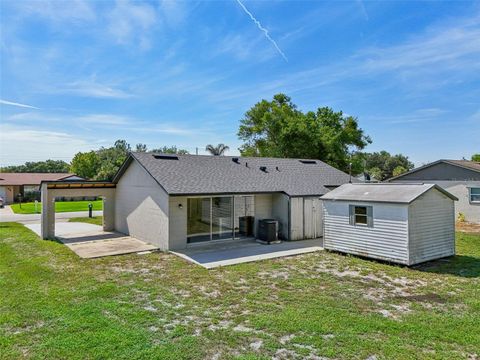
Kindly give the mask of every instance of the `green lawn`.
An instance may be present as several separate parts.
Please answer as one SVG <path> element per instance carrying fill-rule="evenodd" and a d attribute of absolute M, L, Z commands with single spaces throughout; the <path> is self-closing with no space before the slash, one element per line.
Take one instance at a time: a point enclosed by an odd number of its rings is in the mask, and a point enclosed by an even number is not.
<path fill-rule="evenodd" d="M 322 252 L 221 268 L 208 271 L 168 253 L 136 254 L 86 260 L 80 259 L 65 246 L 57 242 L 40 240 L 33 232 L 16 223 L 0 223 L 0 357 L 4 359 L 32 358 L 41 359 L 237 359 L 291 359 L 295 358 L 364 359 L 374 356 L 379 359 L 477 359 L 480 354 L 480 235 L 457 234 L 458 256 L 412 269 L 326 252 Z"/>
<path fill-rule="evenodd" d="M 91 218 L 87 217 L 79 217 L 71 218 L 67 221 L 72 222 L 77 222 L 88 223 L 98 225 L 103 225 L 103 217 L 101 216 L 95 216 Z"/>
<path fill-rule="evenodd" d="M 103 203 L 101 199 L 96 201 L 67 201 L 61 202 L 59 201 L 55 202 L 55 212 L 67 212 L 84 211 L 88 211 L 88 204 L 91 203 L 93 204 L 93 210 L 102 210 Z M 14 213 L 21 214 L 35 214 L 35 205 L 32 201 L 28 203 L 22 203 L 20 209 L 20 204 L 12 204 L 11 207 Z M 37 213 L 41 213 L 41 204 L 39 201 L 37 208 Z"/>

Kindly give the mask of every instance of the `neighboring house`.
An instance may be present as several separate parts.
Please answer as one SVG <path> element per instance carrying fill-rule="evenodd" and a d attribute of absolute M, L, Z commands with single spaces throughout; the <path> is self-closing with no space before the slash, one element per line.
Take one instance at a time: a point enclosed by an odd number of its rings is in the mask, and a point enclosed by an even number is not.
<path fill-rule="evenodd" d="M 7 204 L 12 203 L 17 200 L 18 195 L 24 196 L 26 193 L 39 191 L 40 183 L 43 181 L 74 180 L 84 180 L 84 179 L 74 174 L 62 173 L 0 173 L 0 196 L 4 199 Z"/>
<path fill-rule="evenodd" d="M 357 177 L 358 180 L 363 183 L 376 183 L 380 181 L 366 173 L 364 173 L 358 176 Z"/>
<path fill-rule="evenodd" d="M 455 255 L 455 218 L 454 201 L 459 199 L 435 184 L 380 184 L 346 184 L 322 196 L 324 211 L 324 247 L 327 249 L 379 259 L 407 265 L 411 265 L 431 260 Z"/>
<path fill-rule="evenodd" d="M 174 155 L 143 153 L 131 153 L 113 181 L 116 185 L 115 196 L 115 230 L 156 245 L 163 250 L 182 249 L 191 244 L 211 242 L 216 240 L 239 239 L 258 236 L 259 219 L 276 219 L 279 223 L 281 238 L 287 240 L 315 238 L 322 235 L 322 209 L 319 197 L 332 189 L 349 181 L 349 175 L 318 160 L 271 158 L 248 158 L 220 156 Z"/>
<path fill-rule="evenodd" d="M 411 182 L 434 183 L 445 189 L 460 200 L 455 204 L 457 218 L 460 213 L 464 215 L 467 222 L 480 223 L 480 163 L 466 160 L 439 160 L 434 162 L 420 167 L 398 176 L 389 179 L 386 181 L 398 183 Z"/>

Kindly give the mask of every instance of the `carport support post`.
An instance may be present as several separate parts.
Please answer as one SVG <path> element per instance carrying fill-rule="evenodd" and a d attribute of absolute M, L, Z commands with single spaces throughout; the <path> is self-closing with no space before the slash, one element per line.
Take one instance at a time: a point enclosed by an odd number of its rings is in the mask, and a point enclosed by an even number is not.
<path fill-rule="evenodd" d="M 115 213 L 114 198 L 113 194 L 109 196 L 105 196 L 103 199 L 103 230 L 106 231 L 113 231 L 115 227 Z"/>
<path fill-rule="evenodd" d="M 54 198 L 48 188 L 48 184 L 42 184 L 41 191 L 42 212 L 41 217 L 41 234 L 43 239 L 53 239 L 55 232 L 55 217 Z"/>

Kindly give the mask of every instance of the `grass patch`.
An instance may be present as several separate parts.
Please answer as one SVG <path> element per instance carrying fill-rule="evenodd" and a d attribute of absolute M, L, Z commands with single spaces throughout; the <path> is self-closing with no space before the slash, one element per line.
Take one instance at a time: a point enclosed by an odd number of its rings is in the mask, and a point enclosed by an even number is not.
<path fill-rule="evenodd" d="M 55 212 L 67 212 L 88 211 L 88 204 L 92 203 L 94 211 L 98 210 L 102 210 L 103 204 L 103 200 L 97 200 L 95 201 L 69 201 L 61 202 L 59 201 L 55 202 Z M 17 214 L 35 214 L 35 202 L 30 202 L 28 203 L 22 203 L 20 209 L 20 204 L 16 203 L 11 205 L 13 212 Z M 41 202 L 39 202 L 37 206 L 37 213 L 41 213 Z"/>
<path fill-rule="evenodd" d="M 70 222 L 77 222 L 86 223 L 103 226 L 103 217 L 101 216 L 95 216 L 91 218 L 87 217 L 79 217 L 71 218 L 67 221 Z"/>
<path fill-rule="evenodd" d="M 159 252 L 146 255 L 128 255 L 85 260 L 77 257 L 65 246 L 56 242 L 42 240 L 23 226 L 15 223 L 0 223 L 0 353 L 3 359 L 29 358 L 70 359 L 101 358 L 131 359 L 136 358 L 201 359 L 206 358 L 279 359 L 304 358 L 317 356 L 334 359 L 365 359 L 374 355 L 379 359 L 475 359 L 479 357 L 480 331 L 480 235 L 457 234 L 457 257 L 434 262 L 413 268 L 394 266 L 329 252 L 321 252 L 220 268 L 208 271 L 170 254 Z"/>

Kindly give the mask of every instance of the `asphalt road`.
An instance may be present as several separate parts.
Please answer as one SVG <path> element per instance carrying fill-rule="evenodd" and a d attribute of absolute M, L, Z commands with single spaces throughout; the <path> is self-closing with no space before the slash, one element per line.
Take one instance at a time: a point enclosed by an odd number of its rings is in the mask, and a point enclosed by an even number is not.
<path fill-rule="evenodd" d="M 11 208 L 7 206 L 0 210 L 0 222 L 17 222 L 25 224 L 40 223 L 41 218 L 41 214 L 16 214 L 10 209 Z M 75 217 L 88 217 L 88 211 L 80 211 L 78 212 L 66 212 L 56 213 L 55 216 L 56 221 L 68 221 L 68 219 Z M 93 211 L 93 216 L 103 216 L 103 211 Z"/>

